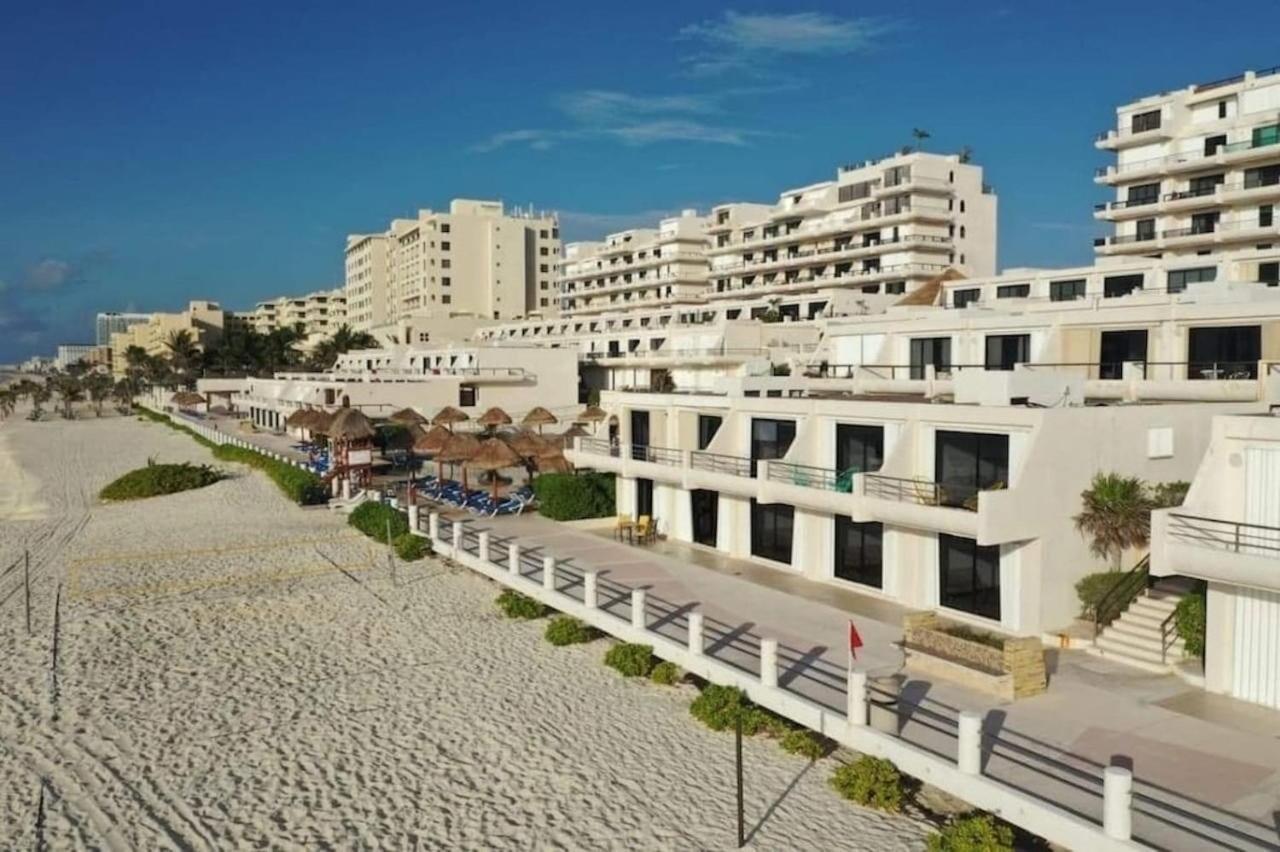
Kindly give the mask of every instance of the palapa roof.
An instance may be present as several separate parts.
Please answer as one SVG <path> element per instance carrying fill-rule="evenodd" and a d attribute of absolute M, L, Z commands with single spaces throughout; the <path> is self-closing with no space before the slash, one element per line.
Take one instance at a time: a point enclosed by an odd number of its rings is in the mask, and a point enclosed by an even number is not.
<path fill-rule="evenodd" d="M 459 409 L 452 406 L 446 406 L 437 413 L 430 422 L 434 425 L 448 425 L 469 420 L 469 415 Z"/>
<path fill-rule="evenodd" d="M 530 410 L 521 420 L 522 425 L 529 426 L 536 426 L 557 424 L 558 420 L 550 411 L 543 407 L 537 406 Z"/>
<path fill-rule="evenodd" d="M 420 425 L 428 422 L 427 418 L 411 407 L 406 407 L 391 414 L 387 419 L 392 422 L 399 423 L 405 425 Z"/>
<path fill-rule="evenodd" d="M 471 459 L 478 451 L 481 443 L 472 435 L 463 433 L 461 434 L 452 434 L 436 456 L 437 460 L 445 462 L 465 462 Z"/>
<path fill-rule="evenodd" d="M 520 464 L 520 456 L 505 442 L 497 438 L 489 438 L 480 443 L 475 453 L 466 462 L 468 466 L 479 469 L 495 471 L 504 468 L 513 467 Z"/>
<path fill-rule="evenodd" d="M 584 429 L 580 424 L 574 423 L 562 433 L 562 437 L 567 440 L 571 440 L 578 437 L 589 437 L 591 433 Z"/>
<path fill-rule="evenodd" d="M 545 445 L 544 441 L 538 436 L 526 430 L 521 430 L 507 433 L 500 436 L 518 456 L 529 458 L 537 455 Z"/>
<path fill-rule="evenodd" d="M 300 428 L 304 426 L 309 417 L 309 409 L 299 408 L 290 413 L 285 420 L 285 426 L 293 428 Z"/>
<path fill-rule="evenodd" d="M 305 427 L 311 431 L 326 434 L 334 415 L 322 409 L 312 409 Z"/>
<path fill-rule="evenodd" d="M 954 268 L 949 268 L 941 274 L 924 282 L 921 286 L 896 301 L 894 305 L 936 305 L 943 290 L 943 283 L 955 280 L 963 280 L 966 276 Z"/>
<path fill-rule="evenodd" d="M 572 466 L 563 455 L 558 454 L 553 456 L 539 457 L 536 461 L 536 466 L 538 471 L 542 473 L 567 473 L 572 471 Z"/>
<path fill-rule="evenodd" d="M 190 391 L 181 391 L 171 396 L 171 402 L 180 405 L 192 405 L 201 404 L 207 402 L 201 394 Z"/>
<path fill-rule="evenodd" d="M 492 407 L 487 410 L 478 418 L 476 422 L 487 427 L 493 427 L 511 424 L 513 419 L 502 409 L 498 407 Z"/>
<path fill-rule="evenodd" d="M 371 438 L 377 433 L 369 418 L 357 409 L 347 407 L 339 410 L 332 418 L 326 427 L 326 433 L 331 438 L 342 440 L 358 440 Z"/>
<path fill-rule="evenodd" d="M 607 419 L 608 415 L 604 410 L 597 406 L 593 405 L 588 405 L 575 419 L 585 422 L 599 422 Z"/>
<path fill-rule="evenodd" d="M 453 435 L 444 425 L 437 425 L 426 431 L 416 439 L 413 445 L 413 451 L 434 455 L 442 450 L 446 443 Z"/>

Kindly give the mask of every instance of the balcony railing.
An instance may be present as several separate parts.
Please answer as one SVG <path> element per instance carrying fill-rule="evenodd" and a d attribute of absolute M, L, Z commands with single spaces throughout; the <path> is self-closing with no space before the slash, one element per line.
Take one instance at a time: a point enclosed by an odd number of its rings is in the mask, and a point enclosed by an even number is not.
<path fill-rule="evenodd" d="M 1204 547 L 1236 553 L 1265 555 L 1273 558 L 1280 553 L 1280 528 L 1269 526 L 1170 512 L 1167 530 L 1170 537 Z"/>
<path fill-rule="evenodd" d="M 864 474 L 865 496 L 899 502 L 908 502 L 926 506 L 934 506 L 977 511 L 979 492 L 983 490 L 1003 490 L 1003 483 L 994 483 L 984 489 L 969 485 L 945 484 L 922 479 L 888 476 L 880 474 Z"/>
<path fill-rule="evenodd" d="M 851 469 L 843 472 L 835 470 L 800 464 L 777 461 L 769 461 L 767 467 L 769 481 L 843 493 L 850 493 L 852 489 L 852 478 L 855 472 Z"/>
<path fill-rule="evenodd" d="M 633 444 L 629 446 L 628 455 L 631 460 L 676 467 L 683 466 L 684 452 L 677 449 L 644 445 Z"/>
<path fill-rule="evenodd" d="M 605 455 L 617 458 L 620 454 L 620 445 L 605 439 L 595 438 L 580 438 L 578 446 L 580 451 L 597 455 Z"/>
<path fill-rule="evenodd" d="M 752 459 L 748 458 L 712 453 L 704 451 L 690 451 L 690 467 L 694 470 L 749 478 L 754 475 Z"/>

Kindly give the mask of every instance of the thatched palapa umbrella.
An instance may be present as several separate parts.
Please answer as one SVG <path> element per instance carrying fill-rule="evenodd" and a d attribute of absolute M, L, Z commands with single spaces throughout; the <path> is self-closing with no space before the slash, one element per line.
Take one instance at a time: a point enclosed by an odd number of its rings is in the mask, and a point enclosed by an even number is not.
<path fill-rule="evenodd" d="M 480 443 L 474 436 L 467 434 L 452 434 L 437 456 L 438 462 L 463 463 L 471 459 L 479 449 Z M 462 483 L 464 490 L 467 486 L 466 481 L 466 468 L 464 464 L 463 468 Z"/>
<path fill-rule="evenodd" d="M 593 405 L 587 405 L 584 409 L 575 419 L 581 422 L 598 423 L 607 419 L 609 415 L 600 407 Z"/>
<path fill-rule="evenodd" d="M 437 476 L 443 478 L 442 464 L 438 456 L 441 451 L 452 436 L 451 432 L 445 427 L 441 425 L 437 425 L 428 430 L 415 440 L 412 448 L 414 452 L 422 453 L 436 457 L 437 465 Z"/>
<path fill-rule="evenodd" d="M 290 413 L 284 422 L 286 427 L 300 429 L 305 427 L 305 423 L 309 418 L 309 409 L 299 408 Z"/>
<path fill-rule="evenodd" d="M 450 406 L 446 406 L 432 418 L 431 423 L 434 425 L 439 425 L 444 426 L 451 431 L 453 425 L 470 419 L 469 415 L 457 408 Z"/>
<path fill-rule="evenodd" d="M 321 409 L 313 409 L 309 417 L 307 428 L 314 434 L 328 435 L 329 427 L 334 415 Z"/>
<path fill-rule="evenodd" d="M 496 407 L 491 407 L 478 417 L 476 422 L 484 428 L 488 434 L 492 435 L 498 426 L 508 425 L 512 423 L 512 419 L 503 409 Z"/>
<path fill-rule="evenodd" d="M 327 425 L 326 432 L 331 439 L 346 442 L 368 440 L 375 436 L 376 431 L 368 417 L 356 408 L 342 408 L 334 415 Z"/>
<path fill-rule="evenodd" d="M 491 472 L 492 488 L 492 497 L 497 500 L 499 479 L 496 474 L 498 470 L 516 466 L 520 464 L 520 457 L 507 443 L 497 438 L 489 438 L 479 444 L 478 449 L 466 463 L 464 467 L 472 467 Z"/>
<path fill-rule="evenodd" d="M 556 424 L 558 420 L 548 409 L 538 406 L 530 410 L 521 421 L 522 425 L 527 427 L 532 426 L 537 426 L 540 435 L 543 426 Z"/>
<path fill-rule="evenodd" d="M 544 439 L 526 430 L 521 430 L 515 432 L 507 433 L 500 436 L 519 457 L 530 458 L 536 457 L 545 445 Z"/>
<path fill-rule="evenodd" d="M 407 407 L 392 413 L 387 419 L 392 422 L 408 426 L 419 426 L 428 422 L 427 418 L 411 407 Z"/>
<path fill-rule="evenodd" d="M 171 401 L 181 409 L 196 405 L 203 404 L 207 401 L 201 394 L 190 391 L 181 391 L 171 396 Z"/>
<path fill-rule="evenodd" d="M 590 433 L 579 424 L 573 423 L 561 436 L 568 442 L 580 437 L 589 437 Z"/>

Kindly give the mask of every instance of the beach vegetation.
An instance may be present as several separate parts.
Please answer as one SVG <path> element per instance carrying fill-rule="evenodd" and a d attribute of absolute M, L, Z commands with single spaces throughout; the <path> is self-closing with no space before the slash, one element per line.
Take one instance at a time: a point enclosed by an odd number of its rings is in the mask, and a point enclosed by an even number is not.
<path fill-rule="evenodd" d="M 585 643 L 595 640 L 599 635 L 598 631 L 584 622 L 574 617 L 562 615 L 552 619 L 548 625 L 544 635 L 548 642 L 555 646 L 562 646 Z"/>
<path fill-rule="evenodd" d="M 497 598 L 495 602 L 499 608 L 507 618 L 525 620 L 531 620 L 541 618 L 549 614 L 550 608 L 538 600 L 506 588 Z"/>
<path fill-rule="evenodd" d="M 740 688 L 715 684 L 707 684 L 690 706 L 690 713 L 714 732 L 734 729 L 741 718 L 743 735 L 748 736 L 764 733 L 776 736 L 784 736 L 788 729 L 784 720 L 751 702 Z"/>
<path fill-rule="evenodd" d="M 649 676 L 652 681 L 660 685 L 673 686 L 680 682 L 683 677 L 683 672 L 676 664 L 670 661 L 663 661 L 655 665 Z"/>
<path fill-rule="evenodd" d="M 409 532 L 407 517 L 398 510 L 386 504 L 374 502 L 363 502 L 348 515 L 348 524 L 365 535 L 383 544 L 392 543 L 400 536 Z"/>
<path fill-rule="evenodd" d="M 432 554 L 433 550 L 429 541 L 426 537 L 409 532 L 404 532 L 393 539 L 393 547 L 398 558 L 407 562 L 418 561 Z"/>
<path fill-rule="evenodd" d="M 830 784 L 840 796 L 863 806 L 894 813 L 901 810 L 906 791 L 904 781 L 896 766 L 888 760 L 868 755 L 862 755 L 852 762 L 841 766 L 830 777 Z"/>
<path fill-rule="evenodd" d="M 616 512 L 614 475 L 610 473 L 588 472 L 566 473 L 541 473 L 533 482 L 540 514 L 553 520 L 568 521 L 612 516 Z"/>
<path fill-rule="evenodd" d="M 230 444 L 214 445 L 194 433 L 179 426 L 178 428 L 188 432 L 199 441 L 213 447 L 214 456 L 221 460 L 241 462 L 264 472 L 287 497 L 301 505 L 315 505 L 328 501 L 328 494 L 320 477 L 309 471 L 275 459 L 260 453 Z"/>
<path fill-rule="evenodd" d="M 954 818 L 927 839 L 927 849 L 931 852 L 1014 852 L 1014 832 L 1012 827 L 990 814 L 982 813 L 973 813 Z"/>
<path fill-rule="evenodd" d="M 226 474 L 207 465 L 196 465 L 188 463 L 174 464 L 157 464 L 149 460 L 147 466 L 126 473 L 103 488 L 100 493 L 101 499 L 114 501 L 142 499 L 206 487 L 226 478 Z"/>
<path fill-rule="evenodd" d="M 1090 549 L 1095 556 L 1109 560 L 1113 570 L 1119 570 L 1125 549 L 1146 546 L 1149 538 L 1151 502 L 1149 491 L 1145 483 L 1139 478 L 1104 472 L 1095 475 L 1089 488 L 1081 493 L 1082 511 L 1074 517 L 1076 529 L 1089 540 Z"/>
<path fill-rule="evenodd" d="M 803 727 L 794 727 L 783 735 L 779 741 L 779 747 L 785 752 L 812 760 L 818 760 L 831 753 L 834 749 L 833 741 L 815 732 Z"/>
<path fill-rule="evenodd" d="M 1205 590 L 1202 583 L 1199 587 L 1183 597 L 1176 606 L 1174 613 L 1174 626 L 1179 637 L 1183 640 L 1186 656 L 1203 657 L 1205 649 L 1205 636 L 1207 615 Z"/>
<path fill-rule="evenodd" d="M 653 649 L 651 645 L 634 643 L 619 643 L 612 646 L 606 654 L 604 661 L 606 665 L 616 670 L 626 677 L 648 677 L 657 662 L 653 655 Z"/>

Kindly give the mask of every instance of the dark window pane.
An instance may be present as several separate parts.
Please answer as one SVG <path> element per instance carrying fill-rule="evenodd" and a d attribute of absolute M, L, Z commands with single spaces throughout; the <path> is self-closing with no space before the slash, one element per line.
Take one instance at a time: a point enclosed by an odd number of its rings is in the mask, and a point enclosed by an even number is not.
<path fill-rule="evenodd" d="M 835 520 L 834 577 L 878 588 L 883 586 L 882 544 L 883 530 L 881 523 L 855 523 L 849 518 L 837 516 Z"/>
<path fill-rule="evenodd" d="M 945 607 L 996 620 L 1001 618 L 999 571 L 999 546 L 980 546 L 972 539 L 940 534 L 938 538 L 939 548 L 939 573 L 940 604 Z"/>

